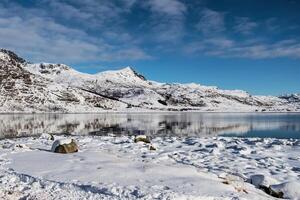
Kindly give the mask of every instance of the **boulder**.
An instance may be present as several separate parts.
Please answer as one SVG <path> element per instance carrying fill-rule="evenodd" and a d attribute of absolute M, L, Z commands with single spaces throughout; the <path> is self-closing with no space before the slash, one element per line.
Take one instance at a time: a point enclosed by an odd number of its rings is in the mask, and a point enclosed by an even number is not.
<path fill-rule="evenodd" d="M 154 151 L 157 149 L 152 145 L 150 145 L 149 148 L 149 150 Z"/>
<path fill-rule="evenodd" d="M 259 187 L 264 186 L 270 187 L 269 186 L 271 185 L 280 183 L 275 179 L 274 179 L 271 177 L 260 174 L 255 174 L 249 177 L 251 178 L 248 179 L 248 183 L 249 182 L 259 188 Z"/>
<path fill-rule="evenodd" d="M 277 181 L 269 177 L 267 177 L 261 174 L 257 174 L 250 176 L 249 181 L 252 184 L 256 187 L 262 190 L 266 193 L 274 197 L 279 198 L 283 198 L 283 193 L 281 191 L 277 191 L 273 189 L 272 188 L 270 185 L 275 184 L 277 184 Z"/>
<path fill-rule="evenodd" d="M 265 182 L 265 176 L 260 174 L 257 174 L 250 176 L 250 183 L 259 188 L 261 186 L 266 186 L 267 184 Z"/>
<path fill-rule="evenodd" d="M 52 146 L 51 151 L 57 153 L 71 153 L 78 152 L 78 146 L 75 141 L 74 139 L 66 139 L 62 140 L 55 140 Z"/>
<path fill-rule="evenodd" d="M 138 142 L 142 142 L 150 144 L 151 142 L 149 137 L 144 135 L 137 135 L 139 136 L 135 136 L 134 142 L 137 143 Z"/>
<path fill-rule="evenodd" d="M 300 189 L 299 191 L 300 186 L 300 182 L 296 181 L 290 181 L 292 182 L 287 182 L 275 185 L 272 185 L 269 187 L 270 191 L 270 195 L 271 195 L 278 198 L 285 198 L 297 200 L 300 200 Z"/>

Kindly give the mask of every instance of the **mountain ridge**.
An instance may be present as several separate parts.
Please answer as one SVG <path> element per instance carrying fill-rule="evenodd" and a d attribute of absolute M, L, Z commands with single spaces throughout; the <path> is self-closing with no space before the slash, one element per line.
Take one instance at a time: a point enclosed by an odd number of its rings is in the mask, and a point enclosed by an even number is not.
<path fill-rule="evenodd" d="M 106 71 L 95 74 L 88 74 L 77 71 L 71 67 L 63 64 L 42 63 L 32 64 L 11 51 L 0 48 L 0 112 L 92 112 L 115 111 L 182 111 L 192 110 L 207 112 L 262 112 L 266 111 L 271 112 L 300 112 L 300 99 L 298 94 L 275 97 L 276 96 L 256 96 L 242 90 L 224 90 L 214 86 L 205 86 L 193 83 L 186 84 L 174 83 L 161 83 L 148 80 L 131 67 L 127 67 L 123 69 Z"/>

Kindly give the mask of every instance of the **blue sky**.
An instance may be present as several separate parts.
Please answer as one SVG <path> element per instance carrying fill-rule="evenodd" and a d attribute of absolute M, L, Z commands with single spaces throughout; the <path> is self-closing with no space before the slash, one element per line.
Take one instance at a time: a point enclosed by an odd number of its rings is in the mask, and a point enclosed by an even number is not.
<path fill-rule="evenodd" d="M 277 94 L 300 92 L 300 1 L 291 0 L 184 0 L 39 0 L 0 0 L 0 47 L 11 49 L 31 62 L 51 62 L 67 64 L 82 72 L 93 73 L 105 70 L 122 68 L 130 65 L 149 79 L 164 82 L 194 82 L 206 85 L 215 85 L 224 89 L 242 89 L 254 94 L 279 95 Z"/>

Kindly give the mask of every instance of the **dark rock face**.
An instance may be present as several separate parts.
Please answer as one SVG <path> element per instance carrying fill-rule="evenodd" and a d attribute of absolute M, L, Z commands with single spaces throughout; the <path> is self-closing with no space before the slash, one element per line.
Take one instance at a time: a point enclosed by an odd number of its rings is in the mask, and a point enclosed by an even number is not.
<path fill-rule="evenodd" d="M 163 105 L 167 106 L 167 102 L 163 100 L 160 100 L 159 98 L 158 103 L 159 103 Z"/>
<path fill-rule="evenodd" d="M 273 188 L 269 187 L 261 185 L 262 186 L 257 187 L 262 190 L 266 193 L 274 197 L 279 198 L 283 198 L 284 194 L 283 192 L 277 192 L 271 189 Z"/>
<path fill-rule="evenodd" d="M 47 64 L 41 63 L 39 67 L 40 67 L 40 70 L 39 70 L 41 74 L 56 74 L 56 75 L 60 74 L 62 70 L 68 70 L 70 69 L 66 66 L 61 64 Z"/>
<path fill-rule="evenodd" d="M 26 63 L 26 60 L 22 59 L 24 58 L 21 58 L 14 53 L 14 52 L 4 49 L 0 49 L 0 52 L 8 55 L 10 59 L 10 62 L 19 63 L 23 64 Z"/>
<path fill-rule="evenodd" d="M 24 69 L 23 70 L 23 65 L 26 61 L 24 59 L 20 58 L 12 52 L 5 50 L 1 50 L 2 53 L 6 53 L 10 59 L 0 59 L 0 88 L 1 96 L 5 96 L 5 101 L 13 101 L 20 102 L 24 101 L 25 105 L 27 103 L 32 105 L 45 101 L 43 97 L 39 95 L 34 95 L 37 93 L 43 91 L 49 82 L 45 80 L 41 77 L 37 77 Z M 34 87 L 36 89 L 31 89 Z"/>
<path fill-rule="evenodd" d="M 284 194 L 283 192 L 279 191 L 275 191 L 265 180 L 265 176 L 261 174 L 251 175 L 249 182 L 255 186 L 257 188 L 262 190 L 266 193 L 274 197 L 279 198 L 283 198 Z"/>
<path fill-rule="evenodd" d="M 134 69 L 130 68 L 134 74 L 136 76 L 140 78 L 141 80 L 146 81 L 147 79 L 142 75 L 135 71 Z"/>
<path fill-rule="evenodd" d="M 286 100 L 290 102 L 300 102 L 300 94 L 289 94 L 291 95 L 287 95 L 279 96 L 279 98 Z"/>

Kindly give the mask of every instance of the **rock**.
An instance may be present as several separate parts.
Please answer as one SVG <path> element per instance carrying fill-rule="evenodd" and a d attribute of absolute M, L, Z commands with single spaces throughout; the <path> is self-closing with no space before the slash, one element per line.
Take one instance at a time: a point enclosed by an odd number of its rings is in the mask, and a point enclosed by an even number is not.
<path fill-rule="evenodd" d="M 29 149 L 29 147 L 24 144 L 16 144 L 15 147 L 18 148 L 24 148 Z"/>
<path fill-rule="evenodd" d="M 281 191 L 277 191 L 273 189 L 272 188 L 270 185 L 278 183 L 277 182 L 277 181 L 269 177 L 267 177 L 263 175 L 259 174 L 251 175 L 248 181 L 256 187 L 262 190 L 266 193 L 274 197 L 279 198 L 283 198 L 283 193 Z"/>
<path fill-rule="evenodd" d="M 269 187 L 269 186 L 274 184 L 278 184 L 278 181 L 268 176 L 267 176 L 260 174 L 256 174 L 249 177 L 248 182 L 254 185 L 259 188 L 262 186 L 264 186 Z"/>
<path fill-rule="evenodd" d="M 44 133 L 40 136 L 40 139 L 53 140 L 54 140 L 54 136 L 52 134 Z"/>
<path fill-rule="evenodd" d="M 163 105 L 167 106 L 167 102 L 163 100 L 160 100 L 159 98 L 158 103 L 159 103 Z"/>
<path fill-rule="evenodd" d="M 152 150 L 154 150 L 155 152 L 156 148 L 154 146 L 150 145 L 149 149 Z"/>
<path fill-rule="evenodd" d="M 74 139 L 65 139 L 63 140 L 55 140 L 52 146 L 52 147 L 51 151 L 57 153 L 71 153 L 78 152 L 78 146 L 75 141 Z"/>
<path fill-rule="evenodd" d="M 254 175 L 250 176 L 250 183 L 257 187 L 264 186 L 265 186 L 264 179 L 265 181 L 265 176 L 260 174 L 256 174 L 258 175 Z"/>
<path fill-rule="evenodd" d="M 148 136 L 142 135 L 138 135 L 140 136 L 136 136 L 134 140 L 135 143 L 139 142 L 150 143 L 151 143 L 150 138 Z"/>
<path fill-rule="evenodd" d="M 270 191 L 270 195 L 271 195 L 278 198 L 285 198 L 297 200 L 300 200 L 300 189 L 299 191 L 300 186 L 300 182 L 296 181 L 290 181 L 292 182 L 287 182 L 275 185 L 272 185 L 269 187 Z"/>

